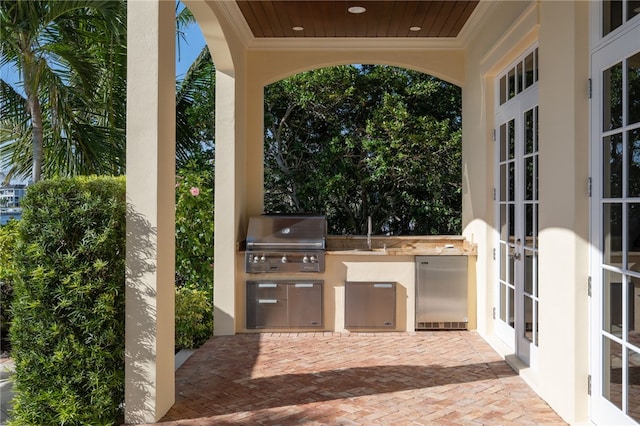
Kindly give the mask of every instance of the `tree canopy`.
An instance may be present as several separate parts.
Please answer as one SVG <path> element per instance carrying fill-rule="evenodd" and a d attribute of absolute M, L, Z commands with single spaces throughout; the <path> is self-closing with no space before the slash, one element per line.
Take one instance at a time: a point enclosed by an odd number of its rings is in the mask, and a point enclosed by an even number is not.
<path fill-rule="evenodd" d="M 352 65 L 327 68 L 301 73 L 270 85 L 265 90 L 265 208 L 266 212 L 314 212 L 328 215 L 331 234 L 362 234 L 366 232 L 367 217 L 372 216 L 375 233 L 392 235 L 415 234 L 452 234 L 461 232 L 461 96 L 460 89 L 431 76 L 414 71 L 388 66 Z"/>

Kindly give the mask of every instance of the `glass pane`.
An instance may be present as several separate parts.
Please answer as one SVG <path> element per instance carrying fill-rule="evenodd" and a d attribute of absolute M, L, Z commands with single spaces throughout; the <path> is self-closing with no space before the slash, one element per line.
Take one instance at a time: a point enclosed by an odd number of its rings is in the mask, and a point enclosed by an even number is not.
<path fill-rule="evenodd" d="M 640 0 L 627 0 L 627 21 L 628 21 L 637 15 L 640 14 Z"/>
<path fill-rule="evenodd" d="M 533 248 L 538 247 L 538 238 L 539 230 L 538 221 L 539 223 L 538 217 L 539 219 L 538 212 L 538 205 L 537 202 L 534 206 L 534 233 Z"/>
<path fill-rule="evenodd" d="M 540 345 L 539 344 L 539 334 L 538 329 L 539 331 L 538 324 L 539 324 L 538 317 L 539 319 L 538 312 L 539 312 L 538 307 L 538 302 L 534 304 L 535 324 L 534 332 L 535 334 L 535 339 L 534 341 L 536 346 Z"/>
<path fill-rule="evenodd" d="M 603 376 L 602 385 L 603 396 L 611 402 L 622 411 L 622 346 L 606 337 L 603 337 Z"/>
<path fill-rule="evenodd" d="M 534 199 L 537 200 L 539 199 L 539 188 L 538 179 L 539 175 L 538 170 L 538 163 L 537 159 L 538 157 L 536 155 L 536 159 L 534 167 L 535 177 L 535 195 Z"/>
<path fill-rule="evenodd" d="M 519 93 L 523 91 L 523 65 L 520 61 L 516 66 L 516 87 L 517 93 Z"/>
<path fill-rule="evenodd" d="M 537 82 L 538 80 L 539 59 L 538 54 L 538 48 L 536 48 L 534 52 L 534 62 L 535 66 L 534 71 L 534 82 Z"/>
<path fill-rule="evenodd" d="M 505 281 L 506 279 L 507 251 L 506 247 L 508 247 L 504 244 L 500 244 L 500 259 L 499 257 L 500 265 L 500 280 Z"/>
<path fill-rule="evenodd" d="M 514 98 L 515 94 L 516 81 L 515 72 L 515 67 L 508 72 L 508 99 Z"/>
<path fill-rule="evenodd" d="M 608 69 L 603 72 L 603 130 L 605 131 L 621 127 L 622 123 L 622 62 Z"/>
<path fill-rule="evenodd" d="M 525 140 L 525 154 L 533 153 L 534 149 L 534 123 L 533 110 L 529 110 L 524 113 L 524 118 Z"/>
<path fill-rule="evenodd" d="M 508 242 L 513 244 L 515 241 L 515 208 L 514 204 L 510 204 L 509 207 L 509 215 L 508 222 L 509 229 Z"/>
<path fill-rule="evenodd" d="M 603 31 L 602 36 L 605 36 L 614 30 L 622 25 L 622 0 L 606 0 L 602 2 L 603 12 Z"/>
<path fill-rule="evenodd" d="M 509 306 L 508 317 L 508 323 L 512 328 L 514 325 L 514 289 L 510 287 L 509 286 L 508 291 Z"/>
<path fill-rule="evenodd" d="M 506 79 L 506 75 L 500 79 L 499 86 L 500 84 L 499 90 L 500 94 L 499 95 L 500 99 L 499 101 L 500 105 L 501 105 L 506 102 L 506 85 L 507 81 Z"/>
<path fill-rule="evenodd" d="M 508 201 L 515 201 L 515 163 L 511 161 L 508 165 L 508 174 L 509 172 L 508 179 Z"/>
<path fill-rule="evenodd" d="M 508 156 L 509 154 L 509 159 L 513 159 L 515 156 L 515 120 L 512 120 L 508 122 L 508 143 L 509 151 Z"/>
<path fill-rule="evenodd" d="M 603 262 L 607 264 L 621 266 L 622 260 L 622 204 L 603 204 Z"/>
<path fill-rule="evenodd" d="M 524 62 L 525 82 L 525 88 L 530 86 L 533 85 L 534 79 L 534 67 L 533 52 L 532 52 L 525 58 Z"/>
<path fill-rule="evenodd" d="M 627 141 L 629 149 L 628 156 L 629 167 L 628 168 L 628 182 L 627 191 L 629 197 L 640 197 L 640 128 L 627 133 Z"/>
<path fill-rule="evenodd" d="M 500 318 L 503 322 L 507 323 L 507 296 L 506 285 L 502 284 L 500 284 Z"/>
<path fill-rule="evenodd" d="M 508 231 L 507 224 L 508 220 L 507 213 L 507 207 L 505 204 L 501 204 L 500 207 L 500 240 L 503 241 L 507 241 L 508 235 Z"/>
<path fill-rule="evenodd" d="M 506 164 L 502 164 L 501 166 L 500 164 L 500 196 L 499 200 L 502 201 L 507 201 L 506 197 L 507 189 L 507 166 Z"/>
<path fill-rule="evenodd" d="M 538 128 L 538 107 L 537 105 L 534 109 L 534 151 L 538 151 L 539 147 L 538 140 L 539 142 L 538 135 L 539 135 Z"/>
<path fill-rule="evenodd" d="M 636 261 L 640 260 L 640 204 L 634 203 L 627 206 L 628 211 L 627 222 L 628 235 L 627 246 L 627 269 L 632 270 L 637 266 L 639 266 Z"/>
<path fill-rule="evenodd" d="M 535 173 L 534 164 L 534 157 L 529 157 L 525 159 L 525 200 L 534 200 Z"/>
<path fill-rule="evenodd" d="M 627 414 L 637 422 L 640 422 L 640 354 L 630 349 L 627 351 L 628 367 L 627 406 Z"/>
<path fill-rule="evenodd" d="M 533 294 L 533 281 L 534 277 L 533 272 L 533 261 L 535 253 L 530 250 L 524 250 L 524 266 L 525 270 L 524 285 L 524 292 L 528 294 Z"/>
<path fill-rule="evenodd" d="M 528 340 L 532 342 L 533 340 L 533 306 L 534 302 L 529 296 L 524 296 L 524 312 L 525 316 L 524 321 L 525 322 L 524 327 L 524 337 Z"/>
<path fill-rule="evenodd" d="M 510 250 L 508 266 L 509 270 L 509 278 L 508 283 L 513 285 L 514 283 L 515 269 L 515 260 L 513 255 L 514 249 L 510 247 L 509 252 Z"/>
<path fill-rule="evenodd" d="M 627 59 L 627 80 L 628 112 L 627 124 L 632 124 L 640 122 L 640 52 Z M 637 7 L 640 11 L 640 6 Z"/>
<path fill-rule="evenodd" d="M 605 270 L 603 272 L 603 320 L 602 329 L 618 337 L 622 337 L 623 300 L 622 291 L 623 276 L 618 273 Z"/>
<path fill-rule="evenodd" d="M 603 138 L 603 198 L 622 198 L 622 185 L 623 143 L 621 134 L 616 134 Z"/>
<path fill-rule="evenodd" d="M 525 234 L 526 232 L 525 245 L 531 248 L 533 241 L 533 237 L 534 217 L 533 219 L 534 211 L 534 204 L 525 204 Z"/>
<path fill-rule="evenodd" d="M 629 296 L 631 300 L 629 307 L 632 310 L 628 316 L 630 320 L 628 325 L 627 340 L 638 348 L 640 348 L 640 307 L 636 307 L 636 301 L 640 296 L 640 278 L 637 278 L 628 276 L 627 279 L 630 281 Z"/>
<path fill-rule="evenodd" d="M 506 140 L 507 142 L 506 133 L 506 124 L 502 124 L 500 127 L 500 133 L 499 137 L 500 145 L 500 162 L 502 162 L 506 161 Z"/>

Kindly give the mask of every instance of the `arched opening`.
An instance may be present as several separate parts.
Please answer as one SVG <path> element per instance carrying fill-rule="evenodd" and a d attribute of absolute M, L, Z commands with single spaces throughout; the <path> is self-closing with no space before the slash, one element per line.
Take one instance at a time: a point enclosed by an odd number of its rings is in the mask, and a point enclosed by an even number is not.
<path fill-rule="evenodd" d="M 265 213 L 293 213 L 312 212 L 326 214 L 331 234 L 366 234 L 368 217 L 372 217 L 374 233 L 381 235 L 413 235 L 460 234 L 461 228 L 461 91 L 459 87 L 422 72 L 388 65 L 367 65 L 354 64 L 321 68 L 296 74 L 265 86 L 264 95 L 264 207 Z"/>

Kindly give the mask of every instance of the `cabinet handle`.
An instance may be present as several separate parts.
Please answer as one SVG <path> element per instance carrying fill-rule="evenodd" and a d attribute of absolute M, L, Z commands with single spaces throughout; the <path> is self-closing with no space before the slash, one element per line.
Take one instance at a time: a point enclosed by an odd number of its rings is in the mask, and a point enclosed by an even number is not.
<path fill-rule="evenodd" d="M 386 283 L 382 283 L 384 284 L 374 284 L 374 288 L 391 288 L 393 287 L 392 284 Z"/>
<path fill-rule="evenodd" d="M 260 304 L 276 304 L 279 302 L 275 299 L 259 299 L 257 302 Z"/>
<path fill-rule="evenodd" d="M 273 288 L 277 287 L 277 284 L 275 283 L 259 283 L 258 286 L 260 288 Z"/>
<path fill-rule="evenodd" d="M 311 288 L 315 285 L 312 283 L 296 283 L 295 286 L 297 288 Z"/>

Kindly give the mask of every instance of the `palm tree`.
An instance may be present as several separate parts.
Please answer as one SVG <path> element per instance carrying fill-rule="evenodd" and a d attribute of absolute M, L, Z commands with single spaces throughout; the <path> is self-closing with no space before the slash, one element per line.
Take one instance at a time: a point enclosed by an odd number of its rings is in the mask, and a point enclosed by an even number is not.
<path fill-rule="evenodd" d="M 88 174 L 119 174 L 124 172 L 125 160 L 126 85 L 126 4 L 124 0 L 96 0 L 74 1 L 42 0 L 2 0 L 0 4 L 0 67 L 8 66 L 18 74 L 22 86 L 15 88 L 0 78 L 0 158 L 2 165 L 9 168 L 9 177 L 28 176 L 30 172 L 34 183 L 45 176 Z"/>
<path fill-rule="evenodd" d="M 208 48 L 206 44 L 193 62 L 181 80 L 176 81 L 176 168 L 186 165 L 191 158 L 201 156 L 209 157 L 214 148 L 215 96 L 215 68 Z M 184 30 L 187 26 L 196 24 L 195 19 L 188 8 L 183 8 L 176 6 L 176 23 L 178 40 L 177 47 L 180 56 L 180 41 L 184 39 Z"/>

